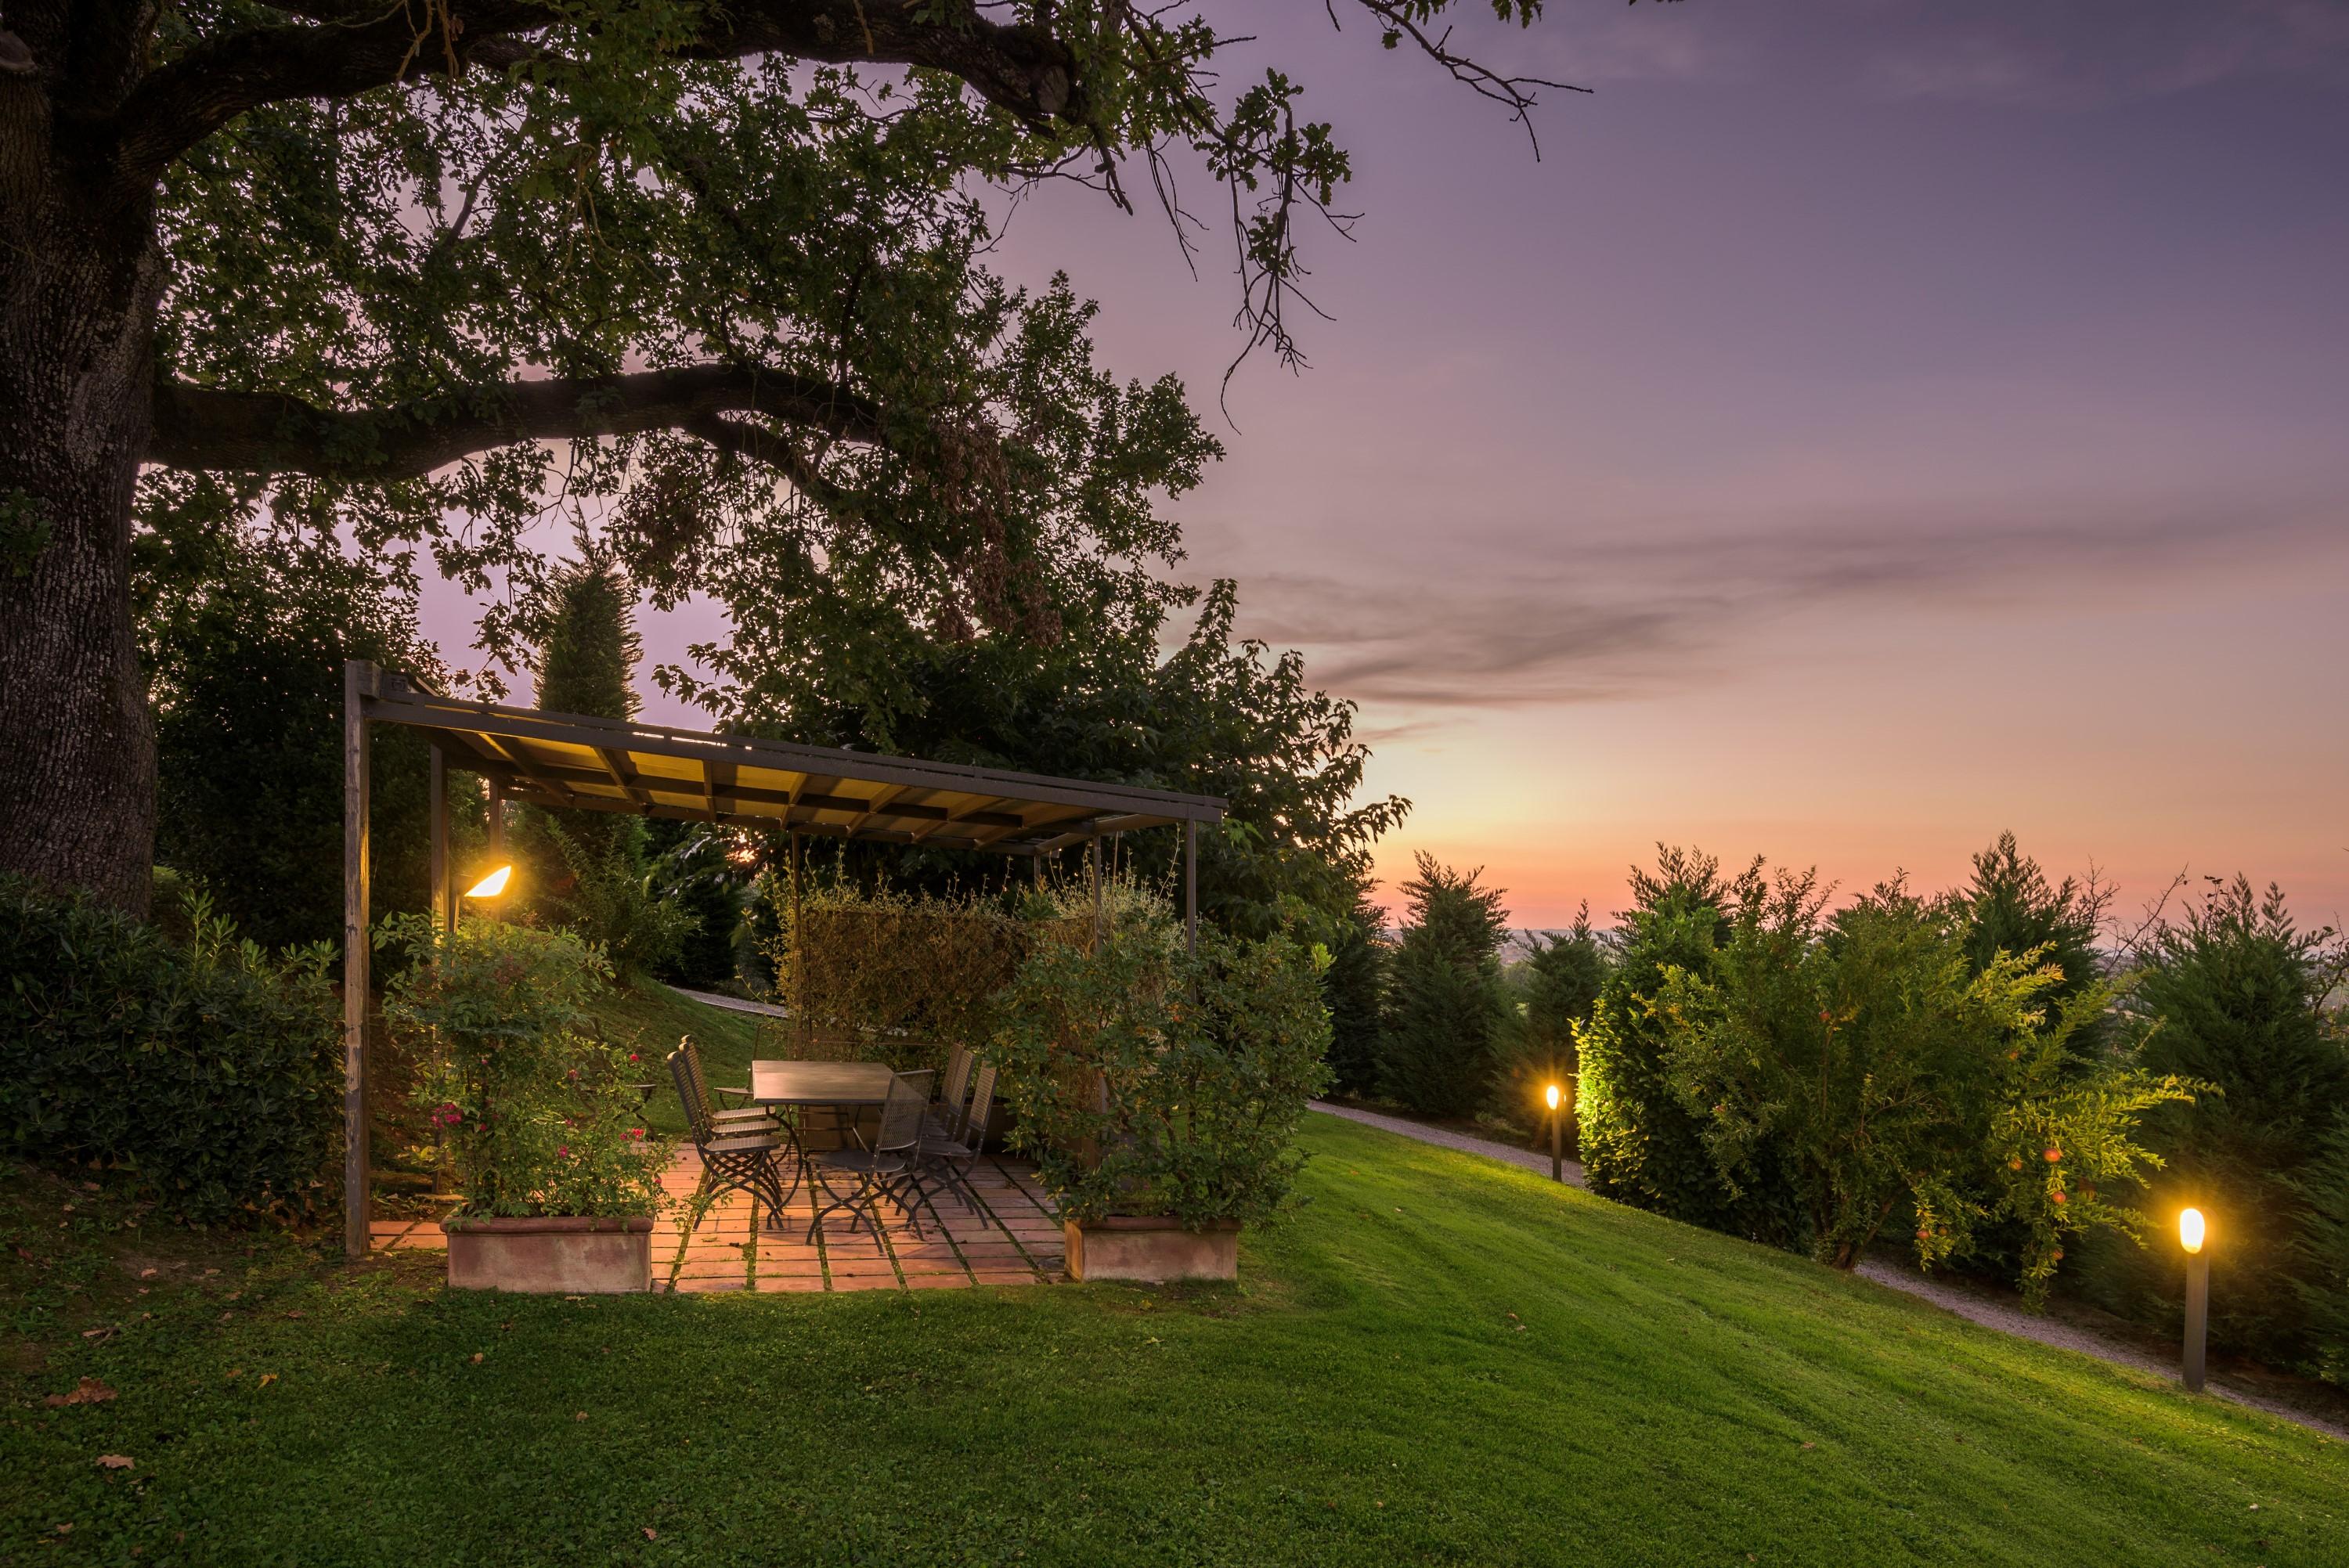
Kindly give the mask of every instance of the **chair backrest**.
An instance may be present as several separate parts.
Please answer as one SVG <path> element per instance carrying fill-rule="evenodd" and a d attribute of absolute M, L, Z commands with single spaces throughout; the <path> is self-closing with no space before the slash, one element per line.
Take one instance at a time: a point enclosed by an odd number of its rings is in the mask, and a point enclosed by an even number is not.
<path fill-rule="evenodd" d="M 933 1068 L 894 1075 L 881 1110 L 878 1129 L 872 1148 L 875 1155 L 894 1154 L 912 1150 L 918 1142 L 935 1075 Z"/>
<path fill-rule="evenodd" d="M 696 1099 L 703 1119 L 714 1123 L 714 1104 L 708 1087 L 705 1065 L 697 1042 L 691 1035 L 680 1036 L 679 1048 L 684 1054 L 692 1079 Z"/>
<path fill-rule="evenodd" d="M 981 1150 L 988 1130 L 998 1072 L 996 1064 L 989 1062 L 978 1068 L 967 1119 L 959 1134 L 960 1140 L 974 1155 Z"/>
<path fill-rule="evenodd" d="M 698 1148 L 711 1141 L 711 1119 L 696 1068 L 696 1053 L 688 1037 L 666 1058 L 693 1140 Z"/>
<path fill-rule="evenodd" d="M 964 1108 L 968 1096 L 975 1056 L 968 1047 L 957 1045 L 951 1049 L 943 1078 L 938 1102 L 945 1113 L 947 1127 L 958 1134 Z"/>

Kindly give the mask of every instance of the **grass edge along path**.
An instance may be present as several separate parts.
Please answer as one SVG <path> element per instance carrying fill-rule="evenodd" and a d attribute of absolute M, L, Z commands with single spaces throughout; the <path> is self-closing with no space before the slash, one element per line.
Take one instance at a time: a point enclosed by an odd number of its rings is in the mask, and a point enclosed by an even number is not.
<path fill-rule="evenodd" d="M 2349 1449 L 2292 1424 L 2183 1393 L 2156 1378 L 1985 1331 L 1924 1305 L 1789 1256 L 1605 1203 L 1528 1172 L 1317 1115 L 1305 1127 L 1304 1212 L 1245 1242 L 1240 1290 L 1056 1285 L 900 1295 L 551 1299 L 449 1294 L 428 1267 L 395 1261 L 350 1271 L 274 1246 L 222 1253 L 216 1276 L 172 1264 L 130 1298 L 119 1256 L 59 1295 L 13 1250 L 0 1266 L 47 1360 L 14 1376 L 0 1436 L 0 1562 L 279 1563 L 1303 1563 L 2340 1564 L 2349 1532 Z M 7 1246 L 31 1251 L 81 1233 L 12 1207 Z M 57 1408 L 40 1402 L 86 1376 L 119 1397 Z"/>

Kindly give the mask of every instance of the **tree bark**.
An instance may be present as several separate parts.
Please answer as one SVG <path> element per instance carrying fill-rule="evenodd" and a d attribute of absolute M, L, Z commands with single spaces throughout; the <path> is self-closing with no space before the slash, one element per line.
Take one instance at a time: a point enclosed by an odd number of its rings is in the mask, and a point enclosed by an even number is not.
<path fill-rule="evenodd" d="M 149 441 L 153 329 L 164 276 L 150 194 L 124 200 L 105 143 L 53 109 L 45 72 L 0 72 L 0 871 L 83 890 L 140 914 L 149 907 L 154 819 L 154 744 L 145 684 L 137 655 L 129 587 L 130 513 L 140 463 Z"/>

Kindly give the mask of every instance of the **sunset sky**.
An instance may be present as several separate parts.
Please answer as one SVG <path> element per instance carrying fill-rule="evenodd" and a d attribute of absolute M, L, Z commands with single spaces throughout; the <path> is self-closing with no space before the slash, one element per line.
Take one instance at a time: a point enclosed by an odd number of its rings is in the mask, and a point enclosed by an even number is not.
<path fill-rule="evenodd" d="M 1421 850 L 1488 869 L 1521 924 L 1561 923 L 1586 897 L 1604 920 L 1657 839 L 1809 865 L 1852 888 L 1901 869 L 1938 887 L 2003 827 L 2054 870 L 2105 869 L 2130 906 L 2183 868 L 2281 881 L 2311 922 L 2349 908 L 2349 7 L 2319 0 L 1935 4 L 1921 0 L 1690 0 L 1673 6 L 1561 0 L 1526 34 L 1464 18 L 1458 35 L 1495 62 L 1598 89 L 1546 96 L 1538 163 L 1506 115 L 1358 25 L 1333 36 L 1317 0 L 1226 7 L 1262 40 L 1239 53 L 1290 69 L 1356 157 L 1357 243 L 1319 242 L 1307 373 L 1251 362 L 1216 411 L 1235 294 L 1212 244 L 1195 281 L 1155 212 L 1128 218 L 1079 190 L 1050 191 L 1014 213 L 998 264 L 1027 282 L 1061 267 L 1104 306 L 1096 338 L 1120 375 L 1181 374 L 1230 456 L 1179 508 L 1192 579 L 1238 578 L 1244 631 L 1305 650 L 1318 683 L 1361 701 L 1375 789 L 1416 803 L 1380 861 L 1391 879 Z M 655 659 L 709 630 L 690 615 L 647 625 Z M 462 608 L 440 593 L 427 626 L 461 646 Z M 696 717 L 656 697 L 652 717 Z"/>

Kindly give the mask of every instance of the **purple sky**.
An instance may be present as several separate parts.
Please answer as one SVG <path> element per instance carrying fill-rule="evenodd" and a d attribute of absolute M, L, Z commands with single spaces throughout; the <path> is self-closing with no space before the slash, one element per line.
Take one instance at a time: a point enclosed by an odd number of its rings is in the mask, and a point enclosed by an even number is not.
<path fill-rule="evenodd" d="M 1370 783 L 1417 802 L 1381 866 L 1399 872 L 1415 848 L 1488 868 L 1525 924 L 1620 903 L 1624 867 L 1659 838 L 1818 866 L 1849 887 L 1903 868 L 1933 887 L 2003 827 L 2054 868 L 2105 867 L 2132 903 L 2182 868 L 2282 881 L 2312 921 L 2349 910 L 2349 4 L 1689 0 L 1672 6 L 1560 0 L 1529 34 L 1464 18 L 1458 33 L 1495 63 L 1596 87 L 1596 96 L 1547 95 L 1538 164 L 1506 116 L 1359 25 L 1333 36 L 1314 2 L 1224 6 L 1255 32 L 1356 155 L 1357 243 L 1319 243 L 1306 375 L 1252 362 L 1231 387 L 1232 429 L 1214 408 L 1235 296 L 1212 244 L 1194 282 L 1155 213 L 1128 219 L 1081 191 L 1050 191 L 1014 215 L 999 262 L 1020 280 L 1061 267 L 1105 306 L 1096 336 L 1120 375 L 1182 374 L 1231 456 L 1180 508 L 1192 578 L 1239 577 L 1244 630 L 1305 649 L 1319 683 L 1360 699 L 1379 754 Z M 653 624 L 654 656 L 675 656 L 688 628 Z M 462 620 L 444 593 L 430 622 L 449 640 Z"/>

